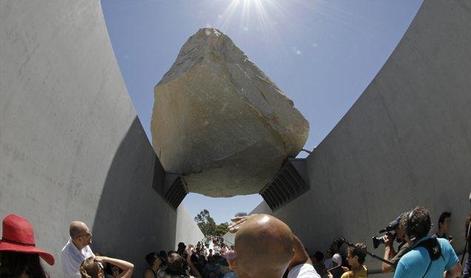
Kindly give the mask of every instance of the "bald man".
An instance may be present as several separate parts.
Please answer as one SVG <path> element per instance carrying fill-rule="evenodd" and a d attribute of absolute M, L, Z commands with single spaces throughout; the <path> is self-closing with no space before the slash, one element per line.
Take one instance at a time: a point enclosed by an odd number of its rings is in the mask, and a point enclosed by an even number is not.
<path fill-rule="evenodd" d="M 255 214 L 245 217 L 237 218 L 235 223 L 230 227 L 231 232 L 235 232 L 235 253 L 228 257 L 228 261 L 231 268 L 239 278 L 253 278 L 257 277 L 272 278 L 281 278 L 287 269 L 289 269 L 288 278 L 321 278 L 313 267 L 307 254 L 299 239 L 293 234 L 291 230 L 285 223 L 273 216 L 264 214 Z"/>
<path fill-rule="evenodd" d="M 86 259 L 90 257 L 95 257 L 89 245 L 92 240 L 92 235 L 89 229 L 86 224 L 80 221 L 72 221 L 69 227 L 69 232 L 70 238 L 66 245 L 63 248 L 61 252 L 61 258 L 63 269 L 64 277 L 69 278 L 81 277 L 80 271 L 79 271 L 81 263 Z"/>

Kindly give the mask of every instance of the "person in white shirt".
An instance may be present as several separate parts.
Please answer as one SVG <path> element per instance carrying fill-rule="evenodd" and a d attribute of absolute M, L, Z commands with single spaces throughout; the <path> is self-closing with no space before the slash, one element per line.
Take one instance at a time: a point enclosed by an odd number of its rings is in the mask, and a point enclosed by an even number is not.
<path fill-rule="evenodd" d="M 235 223 L 229 227 L 230 231 L 236 233 L 235 240 L 235 250 L 226 255 L 230 268 L 236 273 L 238 278 L 253 278 L 257 277 L 272 278 L 281 278 L 287 269 L 289 269 L 288 278 L 320 278 L 319 274 L 315 270 L 304 247 L 298 237 L 294 235 L 289 227 L 285 223 L 273 216 L 264 214 L 255 214 L 248 216 L 234 219 Z"/>
<path fill-rule="evenodd" d="M 65 278 L 74 278 L 81 277 L 80 270 L 80 266 L 84 260 L 90 257 L 95 257 L 89 245 L 92 241 L 92 235 L 89 229 L 86 224 L 80 221 L 72 221 L 69 228 L 70 239 L 63 248 L 61 252 L 61 257 L 63 272 Z"/>

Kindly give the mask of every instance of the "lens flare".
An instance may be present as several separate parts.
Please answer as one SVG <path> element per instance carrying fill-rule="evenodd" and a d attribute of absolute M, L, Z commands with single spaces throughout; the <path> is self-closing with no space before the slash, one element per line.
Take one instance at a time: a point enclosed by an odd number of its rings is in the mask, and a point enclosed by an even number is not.
<path fill-rule="evenodd" d="M 230 27 L 230 25 L 237 24 L 240 30 L 247 31 L 254 29 L 261 31 L 269 31 L 277 23 L 276 18 L 280 18 L 283 13 L 281 8 L 277 2 L 277 0 L 231 0 L 225 10 L 218 17 L 220 21 L 219 25 L 224 30 Z"/>

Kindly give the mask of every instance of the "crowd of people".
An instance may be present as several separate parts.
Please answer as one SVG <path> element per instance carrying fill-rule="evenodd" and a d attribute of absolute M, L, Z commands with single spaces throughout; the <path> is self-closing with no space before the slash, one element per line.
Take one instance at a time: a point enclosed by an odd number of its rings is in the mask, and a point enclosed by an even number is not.
<path fill-rule="evenodd" d="M 429 211 L 421 206 L 403 213 L 388 226 L 386 235 L 379 239 L 386 245 L 383 259 L 371 254 L 364 243 L 351 243 L 343 239 L 334 241 L 326 253 L 327 257 L 320 251 L 315 251 L 310 255 L 300 240 L 285 223 L 273 216 L 264 214 L 256 214 L 234 218 L 229 228 L 230 232 L 235 233 L 235 245 L 226 245 L 223 239 L 218 237 L 211 237 L 193 245 L 180 242 L 175 250 L 164 250 L 147 254 L 144 258 L 148 266 L 144 273 L 135 275 L 147 278 L 172 278 L 181 277 L 212 278 L 257 278 L 261 277 L 270 278 L 363 278 L 369 276 L 365 262 L 368 255 L 382 260 L 382 272 L 394 272 L 394 278 L 425 277 L 470 277 L 471 261 L 469 248 L 467 248 L 468 258 L 463 271 L 458 257 L 451 244 L 453 238 L 450 234 L 449 228 L 451 213 L 446 211 L 440 215 L 436 232 L 430 236 L 432 224 Z M 0 277 L 42 278 L 49 277 L 41 264 L 40 258 L 50 265 L 54 265 L 55 259 L 50 253 L 36 247 L 33 228 L 28 220 L 18 215 L 10 214 L 3 219 L 2 239 L 0 241 Z M 87 225 L 80 221 L 72 221 L 69 227 L 70 238 L 61 251 L 61 257 L 63 277 L 80 277 L 84 278 L 107 277 L 117 277 L 124 278 L 133 277 L 134 266 L 131 262 L 94 253 L 91 248 L 92 234 Z M 468 243 L 471 239 L 471 213 L 466 222 L 465 236 Z M 394 241 L 399 243 L 396 253 Z"/>
<path fill-rule="evenodd" d="M 374 236 L 374 241 L 381 242 L 385 245 L 383 259 L 368 252 L 365 244 L 348 244 L 348 250 L 342 249 L 344 241 L 335 240 L 326 253 L 330 256 L 325 260 L 322 252 L 316 251 L 312 257 L 313 264 L 320 277 L 344 278 L 349 277 L 367 277 L 367 270 L 363 264 L 367 254 L 382 261 L 381 272 L 394 272 L 394 278 L 411 277 L 459 277 L 470 278 L 471 261 L 469 248 L 464 248 L 468 254 L 468 259 L 463 270 L 456 253 L 451 244 L 454 238 L 449 234 L 451 216 L 451 212 L 443 212 L 439 217 L 436 232 L 430 235 L 432 225 L 429 211 L 422 207 L 418 207 L 412 210 L 404 212 L 389 224 L 387 228 L 380 232 L 388 232 L 380 238 Z M 467 245 L 471 239 L 470 229 L 471 214 L 467 219 L 465 225 L 465 237 Z M 397 252 L 394 246 L 394 241 L 398 243 Z"/>
<path fill-rule="evenodd" d="M 144 278 L 167 277 L 181 276 L 185 277 L 222 278 L 227 278 L 234 277 L 234 273 L 230 269 L 227 262 L 226 257 L 234 247 L 227 247 L 220 238 L 212 238 L 198 242 L 195 246 L 191 244 L 187 246 L 183 241 L 179 243 L 176 251 L 174 250 L 155 252 L 148 253 L 145 257 L 148 267 L 145 271 Z"/>

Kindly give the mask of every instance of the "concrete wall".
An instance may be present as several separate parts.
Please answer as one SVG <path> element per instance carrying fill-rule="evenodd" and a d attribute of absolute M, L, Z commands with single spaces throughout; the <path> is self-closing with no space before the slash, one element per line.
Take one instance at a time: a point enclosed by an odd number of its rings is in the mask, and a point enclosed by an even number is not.
<path fill-rule="evenodd" d="M 94 233 L 94 249 L 103 253 L 132 261 L 137 265 L 136 276 L 141 276 L 145 254 L 150 251 L 174 248 L 177 212 L 166 203 L 152 188 L 156 158 L 137 117 L 128 95 L 110 44 L 99 0 L 53 0 L 45 1 L 5 0 L 0 3 L 0 218 L 12 212 L 29 218 L 35 228 L 37 245 L 53 253 L 57 261 L 56 265 L 49 269 L 51 277 L 60 277 L 61 264 L 58 254 L 68 238 L 68 225 L 71 220 L 80 219 L 87 223 Z"/>
<path fill-rule="evenodd" d="M 181 205 L 177 208 L 177 217 L 175 247 L 175 251 L 179 242 L 183 242 L 187 245 L 192 244 L 196 246 L 197 242 L 203 240 L 204 236 L 194 220 L 194 217 L 190 215 L 186 209 Z"/>
<path fill-rule="evenodd" d="M 286 221 L 302 239 L 310 250 L 325 250 L 334 238 L 344 236 L 352 241 L 366 241 L 371 251 L 371 236 L 401 212 L 420 205 L 431 209 L 435 228 L 439 214 L 446 209 L 453 213 L 451 231 L 455 237 L 454 246 L 460 248 L 464 246 L 464 219 L 470 208 L 468 198 L 471 187 L 471 31 L 471 1 L 426 0 L 405 35 L 382 69 L 350 110 L 307 160 L 310 187 L 310 191 L 273 213 Z M 370 269 L 379 266 L 369 258 Z M 382 255 L 383 248 L 375 251 Z"/>

